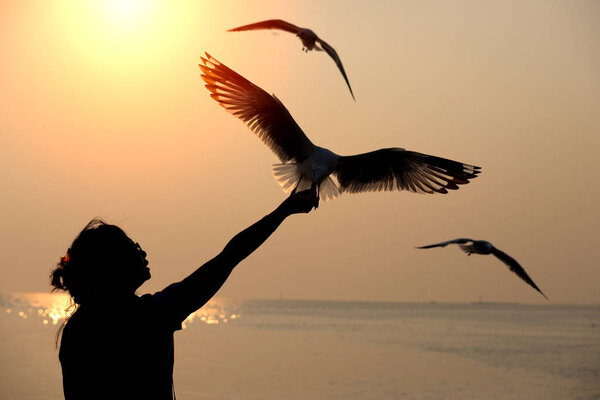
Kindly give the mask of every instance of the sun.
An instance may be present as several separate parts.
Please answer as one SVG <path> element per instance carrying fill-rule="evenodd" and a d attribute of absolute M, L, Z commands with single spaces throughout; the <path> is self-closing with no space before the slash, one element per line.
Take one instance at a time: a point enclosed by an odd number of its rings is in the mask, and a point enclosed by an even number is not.
<path fill-rule="evenodd" d="M 81 3 L 82 10 L 92 14 L 90 16 L 93 23 L 100 25 L 105 29 L 112 29 L 124 34 L 128 32 L 133 33 L 137 31 L 143 30 L 157 18 L 156 10 L 158 5 L 156 1 L 150 0 L 104 0 L 96 2 Z"/>
<path fill-rule="evenodd" d="M 109 0 L 105 4 L 109 11 L 115 19 L 120 20 L 124 22 L 131 22 L 137 18 L 142 14 L 144 14 L 145 5 L 147 2 L 140 0 Z"/>
<path fill-rule="evenodd" d="M 98 43 L 104 42 L 114 48 L 136 46 L 138 47 L 156 33 L 156 26 L 161 17 L 157 2 L 150 0 L 105 0 L 93 4 L 93 9 L 88 10 L 95 14 L 91 17 L 91 21 L 95 28 L 100 34 L 101 38 Z"/>

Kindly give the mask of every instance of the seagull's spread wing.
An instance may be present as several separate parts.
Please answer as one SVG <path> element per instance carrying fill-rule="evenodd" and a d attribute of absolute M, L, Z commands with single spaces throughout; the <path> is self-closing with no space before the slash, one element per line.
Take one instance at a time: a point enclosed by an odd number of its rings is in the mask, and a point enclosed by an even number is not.
<path fill-rule="evenodd" d="M 199 65 L 203 73 L 202 78 L 206 83 L 206 87 L 211 93 L 211 97 L 228 111 L 246 123 L 249 128 L 273 151 L 282 162 L 292 161 L 302 161 L 312 153 L 314 146 L 294 120 L 290 113 L 280 101 L 212 57 L 207 53 L 205 58 L 201 57 L 203 64 Z"/>
<path fill-rule="evenodd" d="M 278 19 L 272 19 L 242 26 L 228 30 L 230 32 L 242 31 L 253 30 L 262 30 L 277 29 L 286 31 L 294 34 L 298 34 L 303 29 L 292 24 L 282 20 Z"/>
<path fill-rule="evenodd" d="M 498 249 L 494 247 L 491 253 L 507 265 L 509 269 L 517 275 L 524 281 L 540 293 L 547 299 L 546 295 L 540 290 L 534 282 L 528 275 L 520 264 L 513 258 L 507 254 Z"/>
<path fill-rule="evenodd" d="M 427 249 L 437 247 L 444 247 L 450 244 L 464 244 L 469 242 L 473 242 L 473 240 L 472 239 L 464 238 L 460 238 L 452 240 L 424 246 L 416 247 L 419 249 Z"/>
<path fill-rule="evenodd" d="M 421 193 L 447 193 L 447 189 L 454 190 L 459 189 L 458 185 L 469 183 L 469 179 L 475 179 L 480 172 L 480 167 L 470 165 L 442 158 L 396 148 L 388 148 L 357 155 L 340 157 L 333 171 L 343 192 L 353 193 L 373 191 L 394 191 L 405 190 Z"/>
<path fill-rule="evenodd" d="M 334 60 L 336 64 L 343 76 L 351 93 L 353 99 L 355 99 L 353 92 L 346 74 L 340 58 L 334 48 L 318 37 L 317 40 L 325 52 Z"/>

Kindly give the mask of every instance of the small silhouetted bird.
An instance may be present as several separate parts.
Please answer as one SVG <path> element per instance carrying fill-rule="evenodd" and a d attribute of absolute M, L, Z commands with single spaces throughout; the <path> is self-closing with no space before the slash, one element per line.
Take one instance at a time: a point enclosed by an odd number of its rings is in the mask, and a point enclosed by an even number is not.
<path fill-rule="evenodd" d="M 340 156 L 327 149 L 314 145 L 307 137 L 280 101 L 212 57 L 207 53 L 200 66 L 205 86 L 211 93 L 211 97 L 229 112 L 243 121 L 277 156 L 283 163 L 273 165 L 273 174 L 286 193 L 298 191 L 316 186 L 320 197 L 325 200 L 335 198 L 343 192 L 391 191 L 404 190 L 425 193 L 447 193 L 447 189 L 455 190 L 462 184 L 466 184 L 480 173 L 480 167 L 398 148 L 388 148 L 351 156 Z M 338 185 L 333 181 L 331 175 L 337 179 Z"/>
<path fill-rule="evenodd" d="M 343 66 L 340 58 L 334 48 L 320 38 L 311 30 L 307 28 L 301 28 L 280 19 L 273 19 L 242 26 L 228 30 L 230 32 L 234 32 L 252 30 L 269 30 L 274 29 L 283 30 L 294 34 L 301 39 L 303 46 L 303 50 L 307 52 L 311 50 L 323 51 L 324 50 L 335 62 L 347 84 L 353 99 L 355 100 L 353 92 Z"/>
<path fill-rule="evenodd" d="M 476 240 L 465 238 L 460 238 L 426 246 L 416 247 L 419 249 L 427 249 L 437 247 L 444 247 L 450 244 L 458 244 L 461 249 L 469 255 L 474 254 L 481 254 L 485 255 L 492 254 L 508 266 L 510 270 L 545 297 L 547 299 L 546 295 L 542 292 L 517 261 L 509 255 L 494 247 L 490 242 L 482 240 Z"/>

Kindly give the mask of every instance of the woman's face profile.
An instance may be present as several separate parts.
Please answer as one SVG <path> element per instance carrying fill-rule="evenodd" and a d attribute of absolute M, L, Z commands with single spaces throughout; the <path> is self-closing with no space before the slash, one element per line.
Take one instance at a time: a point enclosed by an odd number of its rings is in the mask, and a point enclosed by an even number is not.
<path fill-rule="evenodd" d="M 137 253 L 139 257 L 141 268 L 141 281 L 138 287 L 146 281 L 150 279 L 151 277 L 150 269 L 148 266 L 149 262 L 146 258 L 147 254 L 142 248 L 138 242 L 135 242 L 134 245 Z"/>

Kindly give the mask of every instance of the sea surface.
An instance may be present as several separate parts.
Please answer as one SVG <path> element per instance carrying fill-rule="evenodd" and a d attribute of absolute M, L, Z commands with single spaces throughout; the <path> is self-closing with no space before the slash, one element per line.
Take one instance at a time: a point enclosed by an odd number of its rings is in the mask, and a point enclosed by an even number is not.
<path fill-rule="evenodd" d="M 536 305 L 477 303 L 463 304 L 429 303 L 303 301 L 299 300 L 240 300 L 217 298 L 187 319 L 183 330 L 175 334 L 175 388 L 178 399 L 461 399 L 600 399 L 600 305 Z M 62 399 L 60 367 L 55 343 L 57 331 L 67 313 L 68 297 L 58 294 L 25 293 L 0 295 L 0 399 Z M 97 316 L 110 325 L 112 310 Z"/>

